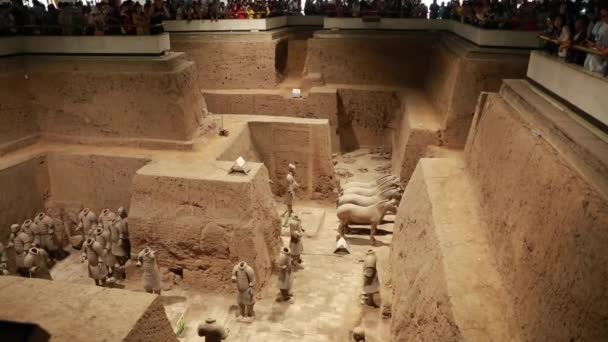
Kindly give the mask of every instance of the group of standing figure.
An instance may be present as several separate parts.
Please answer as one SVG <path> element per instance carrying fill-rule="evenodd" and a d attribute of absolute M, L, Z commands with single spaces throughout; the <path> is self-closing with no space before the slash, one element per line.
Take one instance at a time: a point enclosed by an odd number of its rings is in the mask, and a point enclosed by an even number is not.
<path fill-rule="evenodd" d="M 116 213 L 104 208 L 98 216 L 88 208 L 83 209 L 78 216 L 78 230 L 83 232 L 84 240 L 82 245 L 83 253 L 81 260 L 88 263 L 88 269 L 89 277 L 99 286 L 104 286 L 109 283 L 120 283 L 127 279 L 125 269 L 127 261 L 131 258 L 131 245 L 129 237 L 128 215 L 124 207 L 119 207 Z M 155 252 L 146 246 L 137 256 L 136 266 L 143 268 L 142 282 L 145 292 L 161 294 L 161 279 Z"/>
<path fill-rule="evenodd" d="M 17 224 L 13 224 L 10 229 L 11 233 L 6 247 L 0 242 L 0 266 L 1 274 L 8 275 L 14 272 L 22 276 L 26 277 L 46 279 L 52 280 L 49 267 L 58 260 L 65 258 L 67 254 L 62 248 L 62 244 L 56 233 L 55 221 L 45 213 L 41 212 L 36 215 L 34 219 L 27 219 L 21 225 Z"/>
<path fill-rule="evenodd" d="M 106 208 L 102 210 L 98 217 L 93 211 L 88 208 L 83 209 L 78 216 L 78 223 L 77 230 L 82 231 L 84 240 L 82 245 L 83 253 L 81 260 L 83 262 L 88 261 L 88 267 L 89 277 L 93 279 L 96 285 L 100 286 L 104 286 L 108 283 L 120 283 L 126 279 L 125 265 L 128 259 L 130 259 L 131 250 L 128 227 L 127 214 L 124 208 L 120 207 L 116 213 Z"/>
<path fill-rule="evenodd" d="M 125 265 L 131 257 L 131 245 L 129 237 L 128 214 L 124 208 L 120 207 L 115 214 L 109 209 L 103 209 L 98 217 L 89 207 L 82 210 L 78 214 L 76 231 L 82 232 L 82 239 L 72 247 L 83 250 L 81 262 L 87 262 L 89 277 L 99 286 L 105 286 L 110 283 L 120 283 L 126 279 Z M 0 241 L 0 274 L 7 275 L 14 273 L 26 277 L 52 280 L 50 269 L 57 261 L 65 258 L 68 254 L 63 248 L 63 243 L 59 237 L 55 220 L 42 211 L 32 219 L 25 220 L 22 225 L 16 224 L 11 225 L 11 233 L 6 247 Z M 161 294 L 161 280 L 155 253 L 149 248 L 144 248 L 137 256 L 137 266 L 143 267 L 143 287 L 147 292 Z"/>

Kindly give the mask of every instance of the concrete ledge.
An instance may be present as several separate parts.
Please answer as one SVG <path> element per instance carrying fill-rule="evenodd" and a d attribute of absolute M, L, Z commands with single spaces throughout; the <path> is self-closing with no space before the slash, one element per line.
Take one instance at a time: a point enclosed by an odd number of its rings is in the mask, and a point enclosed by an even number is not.
<path fill-rule="evenodd" d="M 259 19 L 225 19 L 216 21 L 206 20 L 194 20 L 190 21 L 182 20 L 176 20 L 164 21 L 163 24 L 165 31 L 170 32 L 182 32 L 205 31 L 263 31 L 270 30 L 286 26 L 289 24 L 286 16 Z"/>
<path fill-rule="evenodd" d="M 365 22 L 360 18 L 326 18 L 324 20 L 324 29 L 344 29 L 349 30 L 356 29 L 367 30 L 371 29 L 382 30 L 440 30 L 452 32 L 480 46 L 501 47 L 534 48 L 539 48 L 539 43 L 538 36 L 541 32 L 537 31 L 495 30 L 488 30 L 450 20 L 404 19 L 406 18 L 382 18 L 377 22 Z"/>
<path fill-rule="evenodd" d="M 25 36 L 0 38 L 0 56 L 28 54 L 64 54 L 87 55 L 160 55 L 170 50 L 170 43 L 169 34 L 162 34 L 158 35 L 132 36 Z"/>
<path fill-rule="evenodd" d="M 608 83 L 608 79 L 604 78 L 600 75 L 592 73 L 578 66 L 566 63 L 558 58 L 550 56 L 542 52 L 536 51 L 531 54 L 527 72 L 528 77 L 564 100 L 578 108 L 608 126 Z"/>
<path fill-rule="evenodd" d="M 314 15 L 312 16 L 288 16 L 287 18 L 287 22 L 288 26 L 323 26 L 325 17 L 323 16 Z"/>

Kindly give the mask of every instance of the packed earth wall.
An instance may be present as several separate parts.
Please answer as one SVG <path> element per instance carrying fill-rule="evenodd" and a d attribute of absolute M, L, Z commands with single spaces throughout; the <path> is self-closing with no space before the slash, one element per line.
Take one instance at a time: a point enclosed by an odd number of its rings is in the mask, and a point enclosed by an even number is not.
<path fill-rule="evenodd" d="M 608 255 L 604 252 L 608 242 L 608 200 L 594 183 L 578 172 L 586 161 L 575 163 L 564 157 L 569 154 L 582 157 L 581 153 L 558 150 L 549 142 L 556 133 L 555 126 L 547 121 L 531 121 L 533 112 L 515 108 L 502 95 L 489 94 L 475 122 L 466 152 L 467 170 L 476 180 L 483 213 L 488 225 L 488 234 L 498 267 L 513 300 L 520 333 L 524 340 L 604 340 L 608 335 L 605 319 L 608 315 L 608 302 L 605 295 L 605 285 L 608 281 Z M 557 133 L 569 145 L 582 136 L 567 137 L 568 133 Z M 591 139 L 591 132 L 587 132 L 587 140 Z"/>
<path fill-rule="evenodd" d="M 25 91 L 27 82 L 26 77 L 27 74 L 22 60 L 17 58 L 5 58 L 0 63 L 0 155 L 27 144 L 27 141 L 38 135 L 40 130 L 31 106 L 27 92 Z"/>
<path fill-rule="evenodd" d="M 253 267 L 256 273 L 256 289 L 260 289 L 269 279 L 280 244 L 280 223 L 268 181 L 268 172 L 262 163 L 250 163 L 252 170 L 247 174 L 226 174 L 233 162 L 215 162 L 213 166 L 203 162 L 185 162 L 182 168 L 173 169 L 164 161 L 153 161 L 138 171 L 134 179 L 133 194 L 129 219 L 133 248 L 140 249 L 148 246 L 156 251 L 161 265 L 182 267 L 191 272 L 185 276 L 197 288 L 215 291 L 228 291 L 231 287 L 230 279 L 232 267 L 240 261 L 245 261 Z"/>
<path fill-rule="evenodd" d="M 50 335 L 52 341 L 148 341 L 155 342 L 178 341 L 166 315 L 159 296 L 145 293 L 93 286 L 86 286 L 64 282 L 8 276 L 10 277 L 0 277 L 0 300 L 3 304 L 3 310 L 0 310 L 0 320 L 36 324 Z M 42 306 L 40 300 L 44 299 Z"/>
<path fill-rule="evenodd" d="M 276 38 L 267 33 L 248 33 L 244 34 L 222 33 L 171 33 L 171 40 L 172 50 L 186 53 L 188 59 L 195 63 L 199 75 L 198 84 L 199 89 L 209 88 L 214 89 L 249 88 L 263 89 L 274 88 L 283 77 L 287 56 L 287 45 L 285 40 Z"/>
<path fill-rule="evenodd" d="M 295 177 L 300 186 L 296 191 L 298 197 L 318 199 L 335 197 L 333 190 L 336 184 L 332 160 L 331 140 L 329 133 L 329 126 L 327 120 L 300 119 L 296 122 L 285 122 L 273 121 L 268 122 L 258 121 L 250 122 L 249 127 L 252 133 L 253 143 L 267 168 L 272 182 L 271 187 L 275 195 L 284 195 L 287 185 L 285 180 L 289 164 L 293 163 L 297 167 Z"/>
<path fill-rule="evenodd" d="M 22 224 L 25 220 L 30 219 L 37 213 L 44 210 L 46 200 L 49 196 L 50 190 L 50 184 L 47 159 L 43 156 L 39 156 L 33 158 L 4 165 L 0 169 L 0 212 L 0 240 L 5 242 L 10 233 L 10 226 L 13 224 Z"/>
<path fill-rule="evenodd" d="M 516 51 L 506 50 L 502 51 L 485 50 L 476 48 L 463 43 L 451 36 L 446 35 L 436 42 L 432 50 L 430 61 L 431 68 L 425 78 L 424 88 L 437 111 L 442 115 L 443 139 L 445 144 L 451 147 L 462 148 L 465 143 L 479 94 L 484 91 L 498 91 L 504 78 L 525 78 L 529 56 L 525 51 Z"/>
<path fill-rule="evenodd" d="M 362 32 L 364 33 L 343 31 L 339 33 L 320 31 L 315 33 L 313 38 L 308 41 L 308 50 L 305 68 L 305 74 L 321 74 L 326 83 L 348 84 L 384 85 L 410 87 L 419 86 L 430 68 L 428 62 L 432 49 L 432 44 L 438 37 L 437 33 L 418 32 L 414 34 L 410 33 Z"/>

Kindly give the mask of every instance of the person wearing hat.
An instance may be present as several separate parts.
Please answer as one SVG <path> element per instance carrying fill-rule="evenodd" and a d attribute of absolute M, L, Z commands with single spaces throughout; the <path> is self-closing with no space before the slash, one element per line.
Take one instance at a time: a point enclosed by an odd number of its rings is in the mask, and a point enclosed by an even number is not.
<path fill-rule="evenodd" d="M 218 324 L 217 324 L 215 319 L 211 318 L 207 318 L 204 324 L 200 324 L 198 327 L 198 336 L 205 337 L 205 342 L 219 342 L 226 339 L 228 335 L 229 331 Z"/>
<path fill-rule="evenodd" d="M 287 190 L 285 203 L 287 206 L 287 210 L 280 216 L 285 216 L 287 213 L 287 219 L 285 222 L 284 226 L 287 226 L 289 219 L 293 213 L 293 204 L 295 197 L 295 188 L 299 186 L 295 179 L 295 175 L 296 169 L 295 165 L 290 163 L 288 166 L 288 173 L 286 177 L 287 186 Z"/>

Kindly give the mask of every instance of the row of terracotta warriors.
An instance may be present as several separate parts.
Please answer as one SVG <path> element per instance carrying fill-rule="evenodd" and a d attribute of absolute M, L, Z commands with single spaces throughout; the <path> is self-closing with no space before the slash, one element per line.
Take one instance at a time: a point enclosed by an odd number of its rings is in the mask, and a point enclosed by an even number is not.
<path fill-rule="evenodd" d="M 78 215 L 78 224 L 75 230 L 82 233 L 82 238 L 77 242 L 72 244 L 74 248 L 83 250 L 82 262 L 88 261 L 88 267 L 89 277 L 93 279 L 96 285 L 104 286 L 108 283 L 121 282 L 126 279 L 125 264 L 131 257 L 131 244 L 129 238 L 128 215 L 124 207 L 119 207 L 116 213 L 107 208 L 102 210 L 99 215 L 88 208 L 81 210 Z M 0 269 L 2 274 L 15 273 L 25 277 L 47 279 L 52 280 L 50 269 L 55 262 L 64 258 L 67 254 L 58 236 L 56 221 L 45 213 L 40 213 L 32 220 L 25 220 L 23 224 L 12 224 L 11 233 L 6 247 L 0 243 Z M 160 277 L 155 254 L 150 248 L 146 248 L 138 254 L 137 261 L 138 266 L 143 266 L 144 273 L 143 278 L 145 291 L 160 293 Z"/>
<path fill-rule="evenodd" d="M 51 279 L 49 271 L 49 265 L 60 259 L 64 258 L 67 254 L 58 238 L 56 230 L 55 220 L 45 213 L 41 212 L 36 215 L 33 220 L 29 219 L 25 220 L 21 225 L 17 224 L 12 224 L 10 228 L 11 233 L 6 247 L 0 243 L 0 268 L 3 274 L 8 274 L 15 272 L 23 276 L 28 277 Z"/>

